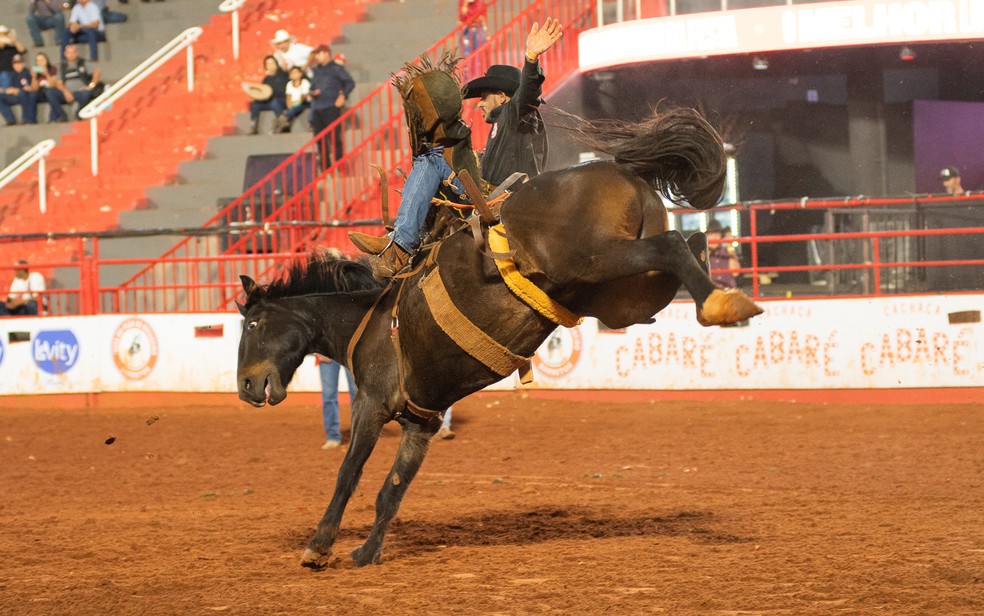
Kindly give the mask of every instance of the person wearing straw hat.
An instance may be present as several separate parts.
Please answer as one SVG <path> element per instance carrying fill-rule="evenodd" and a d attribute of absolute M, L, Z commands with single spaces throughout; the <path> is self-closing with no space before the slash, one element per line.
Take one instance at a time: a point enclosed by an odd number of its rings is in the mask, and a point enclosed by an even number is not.
<path fill-rule="evenodd" d="M 521 172 L 533 177 L 543 171 L 546 162 L 547 148 L 545 127 L 538 110 L 545 76 L 538 62 L 539 56 L 549 50 L 563 36 L 563 26 L 558 20 L 547 18 L 541 28 L 537 22 L 533 24 L 526 40 L 525 61 L 522 70 L 506 65 L 491 65 L 483 76 L 469 81 L 463 89 L 463 99 L 479 98 L 478 107 L 484 118 L 492 127 L 481 162 L 482 177 L 493 186 L 499 185 L 515 172 Z"/>
<path fill-rule="evenodd" d="M 275 49 L 273 54 L 281 68 L 287 72 L 295 66 L 301 67 L 305 72 L 308 72 L 308 67 L 313 47 L 297 42 L 295 37 L 291 36 L 288 31 L 284 29 L 277 30 L 271 42 Z"/>

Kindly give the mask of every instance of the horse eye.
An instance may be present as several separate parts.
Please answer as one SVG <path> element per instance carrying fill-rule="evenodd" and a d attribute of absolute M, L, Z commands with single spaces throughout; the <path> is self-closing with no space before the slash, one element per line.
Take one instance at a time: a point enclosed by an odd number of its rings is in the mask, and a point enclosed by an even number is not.
<path fill-rule="evenodd" d="M 247 326 L 247 329 L 254 329 L 258 324 L 258 322 L 254 320 L 252 321 L 250 321 Z"/>

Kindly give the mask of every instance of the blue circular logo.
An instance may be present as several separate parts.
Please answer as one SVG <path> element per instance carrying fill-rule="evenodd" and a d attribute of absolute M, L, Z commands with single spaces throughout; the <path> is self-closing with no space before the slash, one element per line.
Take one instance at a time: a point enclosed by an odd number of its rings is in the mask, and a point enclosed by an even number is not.
<path fill-rule="evenodd" d="M 80 346 L 74 333 L 69 330 L 53 330 L 51 331 L 40 331 L 34 339 L 32 345 L 33 358 L 39 369 L 50 374 L 63 374 L 72 368 L 78 361 Z"/>

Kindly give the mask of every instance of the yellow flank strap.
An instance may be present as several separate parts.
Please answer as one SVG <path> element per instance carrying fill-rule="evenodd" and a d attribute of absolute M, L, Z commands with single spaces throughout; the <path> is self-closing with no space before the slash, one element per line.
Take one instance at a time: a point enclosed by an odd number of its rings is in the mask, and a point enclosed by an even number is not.
<path fill-rule="evenodd" d="M 507 376 L 517 369 L 529 363 L 530 359 L 515 354 L 485 333 L 457 309 L 449 295 L 441 278 L 439 265 L 423 278 L 419 283 L 435 322 L 462 350 L 501 376 Z"/>
<path fill-rule="evenodd" d="M 578 316 L 551 298 L 543 291 L 520 273 L 512 259 L 494 259 L 501 276 L 508 287 L 518 298 L 542 315 L 557 324 L 569 328 L 580 324 L 583 318 Z M 488 239 L 490 249 L 495 252 L 504 253 L 509 252 L 509 246 L 503 225 L 499 224 L 489 228 Z"/>

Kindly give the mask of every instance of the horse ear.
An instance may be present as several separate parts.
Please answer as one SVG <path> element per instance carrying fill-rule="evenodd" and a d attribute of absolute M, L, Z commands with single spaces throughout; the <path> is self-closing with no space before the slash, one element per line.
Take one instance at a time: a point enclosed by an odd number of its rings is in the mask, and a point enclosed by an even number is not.
<path fill-rule="evenodd" d="M 248 297 L 258 290 L 260 287 L 253 279 L 246 275 L 241 275 L 240 277 L 246 296 Z"/>
<path fill-rule="evenodd" d="M 246 317 L 247 310 L 244 304 L 237 302 L 235 302 L 236 305 L 238 309 L 242 316 Z"/>

